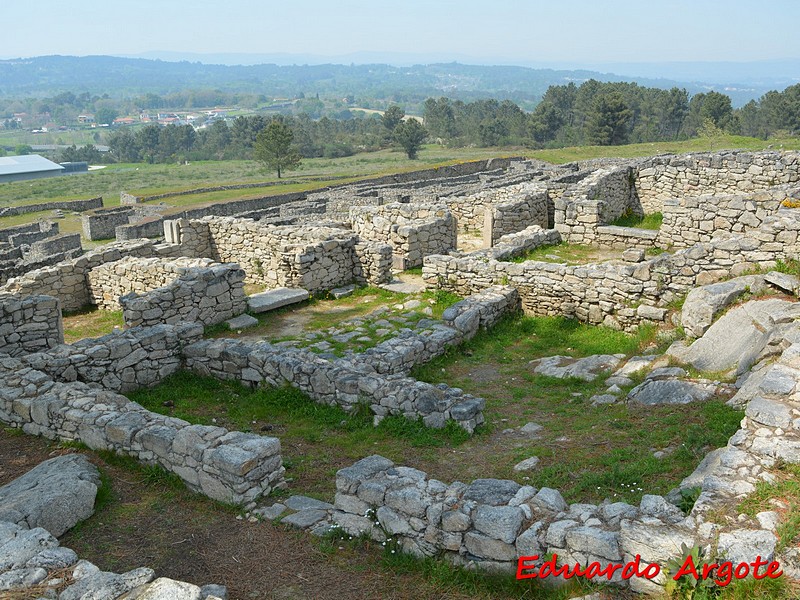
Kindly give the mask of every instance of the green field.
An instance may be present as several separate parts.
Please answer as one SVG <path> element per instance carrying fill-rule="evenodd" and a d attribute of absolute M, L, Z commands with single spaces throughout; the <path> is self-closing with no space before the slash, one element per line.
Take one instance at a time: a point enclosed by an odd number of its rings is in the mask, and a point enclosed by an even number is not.
<path fill-rule="evenodd" d="M 724 136 L 713 140 L 705 139 L 620 146 L 588 146 L 548 150 L 533 150 L 522 148 L 446 148 L 436 145 L 425 146 L 417 160 L 409 160 L 402 151 L 385 150 L 335 159 L 305 159 L 298 170 L 289 173 L 276 185 L 244 190 L 230 190 L 163 199 L 167 211 L 181 209 L 187 206 L 289 192 L 310 190 L 367 177 L 415 170 L 473 160 L 504 156 L 523 156 L 559 163 L 602 157 L 640 157 L 658 154 L 706 151 L 710 149 L 800 149 L 800 138 L 765 140 L 736 136 Z M 104 197 L 106 206 L 118 205 L 121 190 L 143 196 L 228 184 L 278 182 L 274 173 L 266 172 L 255 161 L 201 161 L 188 164 L 116 164 L 97 171 L 73 176 L 0 184 L 0 207 L 30 204 L 59 200 L 84 199 L 100 195 Z M 0 228 L 30 222 L 49 216 L 48 212 L 0 218 Z M 69 214 L 60 224 L 64 232 L 79 231 L 79 217 Z"/>

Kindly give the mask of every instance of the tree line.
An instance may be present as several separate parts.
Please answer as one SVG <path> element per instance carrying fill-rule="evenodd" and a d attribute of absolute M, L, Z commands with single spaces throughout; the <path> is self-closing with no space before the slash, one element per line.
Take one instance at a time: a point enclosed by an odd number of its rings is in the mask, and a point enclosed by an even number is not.
<path fill-rule="evenodd" d="M 169 126 L 148 125 L 140 128 L 115 130 L 107 138 L 113 159 L 122 162 L 172 162 L 178 160 L 252 159 L 257 136 L 276 119 L 292 131 L 294 151 L 303 158 L 321 157 L 334 158 L 398 145 L 414 156 L 423 139 L 450 146 L 518 146 L 536 148 L 582 145 L 608 145 L 688 139 L 710 130 L 765 138 L 778 133 L 792 135 L 800 131 L 800 83 L 781 92 L 771 92 L 739 109 L 733 109 L 729 96 L 713 91 L 689 96 L 685 90 L 676 88 L 668 90 L 643 87 L 633 83 L 606 83 L 590 80 L 580 85 L 570 84 L 550 87 L 533 112 L 526 112 L 509 100 L 481 100 L 465 102 L 444 97 L 426 99 L 423 109 L 424 128 L 409 124 L 402 107 L 393 104 L 383 115 L 375 114 L 345 119 L 313 118 L 309 115 L 241 116 L 230 122 L 218 119 L 204 129 L 196 130 L 191 125 Z M 411 137 L 416 148 L 410 153 L 406 143 Z"/>

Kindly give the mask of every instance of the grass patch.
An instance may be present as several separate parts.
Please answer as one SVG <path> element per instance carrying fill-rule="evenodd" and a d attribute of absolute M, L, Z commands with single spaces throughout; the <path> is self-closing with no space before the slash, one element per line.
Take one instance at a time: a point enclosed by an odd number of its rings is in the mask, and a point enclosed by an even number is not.
<path fill-rule="evenodd" d="M 800 261 L 793 259 L 789 259 L 785 260 L 778 260 L 776 263 L 775 270 L 782 273 L 789 274 L 796 276 L 800 276 Z"/>
<path fill-rule="evenodd" d="M 383 566 L 388 570 L 398 574 L 418 573 L 441 590 L 457 591 L 475 597 L 508 598 L 536 600 L 566 600 L 601 588 L 583 581 L 573 581 L 564 586 L 556 588 L 543 586 L 540 582 L 532 580 L 519 580 L 507 575 L 485 573 L 453 565 L 440 558 L 418 558 L 398 550 L 394 550 L 387 544 L 382 561 Z"/>
<path fill-rule="evenodd" d="M 781 551 L 796 541 L 800 535 L 800 465 L 784 463 L 778 463 L 774 474 L 777 480 L 773 483 L 759 482 L 756 486 L 756 490 L 739 505 L 738 510 L 754 518 L 757 513 L 762 511 L 775 510 L 781 515 L 781 523 L 776 530 L 779 540 L 777 551 Z M 788 505 L 788 509 L 777 509 L 769 500 L 776 499 Z"/>
<path fill-rule="evenodd" d="M 597 256 L 598 249 L 594 247 L 586 245 L 562 243 L 553 245 L 544 245 L 528 251 L 521 255 L 510 259 L 506 262 L 521 263 L 529 261 L 535 261 L 557 263 L 582 264 L 594 260 Z"/>
<path fill-rule="evenodd" d="M 620 217 L 610 224 L 610 225 L 625 227 L 652 230 L 659 230 L 663 221 L 663 214 L 659 212 L 640 216 L 628 213 Z"/>
<path fill-rule="evenodd" d="M 73 312 L 65 313 L 63 318 L 64 336 L 65 343 L 70 344 L 82 339 L 99 337 L 111 333 L 115 327 L 124 328 L 123 311 L 115 311 L 99 310 L 95 307 L 87 309 Z"/>
<path fill-rule="evenodd" d="M 486 414 L 488 434 L 495 440 L 494 456 L 482 460 L 484 473 L 491 471 L 494 477 L 521 479 L 533 486 L 558 488 L 569 502 L 596 502 L 606 498 L 638 503 L 643 493 L 666 493 L 694 469 L 707 452 L 723 445 L 738 428 L 743 413 L 726 406 L 722 399 L 679 406 L 643 407 L 621 403 L 593 407 L 590 400 L 593 395 L 603 393 L 606 387 L 602 376 L 592 383 L 577 379 L 558 379 L 534 373 L 528 362 L 545 356 L 562 355 L 578 358 L 594 354 L 638 354 L 656 339 L 655 327 L 642 327 L 634 336 L 602 327 L 594 327 L 560 317 L 517 317 L 505 319 L 489 332 L 481 332 L 462 347 L 413 370 L 413 377 L 432 383 L 444 382 L 487 400 Z M 533 421 L 544 426 L 542 436 L 522 442 L 513 433 L 504 435 L 499 430 Z M 540 466 L 529 474 L 514 473 L 512 465 L 531 456 L 540 457 Z M 666 451 L 666 457 L 657 459 L 653 452 Z"/>
<path fill-rule="evenodd" d="M 419 421 L 411 421 L 399 416 L 388 416 L 375 428 L 371 412 L 365 405 L 354 414 L 349 414 L 340 408 L 316 403 L 299 390 L 289 387 L 250 389 L 234 381 L 224 381 L 179 371 L 154 388 L 140 390 L 130 394 L 130 398 L 152 411 L 177 417 L 196 424 L 224 426 L 232 430 L 279 436 L 283 449 L 284 464 L 290 479 L 301 481 L 294 489 L 313 494 L 332 495 L 335 471 L 366 456 L 377 453 L 403 464 L 413 463 L 413 457 L 430 452 L 448 452 L 466 442 L 470 436 L 454 423 L 442 429 L 429 429 Z"/>

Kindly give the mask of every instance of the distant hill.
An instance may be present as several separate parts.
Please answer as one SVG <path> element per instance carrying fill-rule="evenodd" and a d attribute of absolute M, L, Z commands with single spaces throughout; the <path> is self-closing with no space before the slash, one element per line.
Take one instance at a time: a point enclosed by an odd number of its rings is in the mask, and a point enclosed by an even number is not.
<path fill-rule="evenodd" d="M 294 97 L 300 94 L 389 98 L 398 102 L 417 101 L 433 96 L 444 96 L 465 100 L 484 98 L 510 99 L 523 104 L 537 102 L 549 86 L 595 79 L 608 82 L 632 81 L 644 86 L 668 89 L 674 87 L 686 88 L 691 94 L 715 90 L 728 94 L 737 107 L 773 88 L 753 85 L 687 83 L 673 80 L 623 76 L 586 70 L 559 70 L 509 66 L 486 66 L 455 63 L 419 65 L 398 67 L 382 64 L 343 65 L 331 64 L 303 65 L 216 65 L 184 61 L 178 62 L 105 56 L 45 56 L 0 61 L 0 96 L 10 97 L 51 95 L 66 91 L 118 96 L 151 92 L 161 94 L 190 89 L 221 89 L 231 92 L 253 92 L 275 97 Z"/>

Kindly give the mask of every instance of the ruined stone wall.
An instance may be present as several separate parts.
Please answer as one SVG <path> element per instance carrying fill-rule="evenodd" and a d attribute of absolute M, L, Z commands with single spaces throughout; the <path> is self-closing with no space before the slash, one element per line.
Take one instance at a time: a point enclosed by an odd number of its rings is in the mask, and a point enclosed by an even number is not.
<path fill-rule="evenodd" d="M 215 264 L 211 259 L 178 258 L 174 259 L 156 258 L 142 258 L 128 256 L 120 260 L 103 264 L 91 270 L 87 275 L 91 303 L 104 310 L 120 310 L 119 298 L 132 292 L 142 293 L 165 286 L 195 267 L 208 267 Z"/>
<path fill-rule="evenodd" d="M 233 379 L 252 386 L 264 384 L 277 387 L 288 383 L 306 393 L 316 402 L 339 406 L 349 412 L 355 411 L 363 403 L 367 403 L 378 420 L 388 415 L 401 415 L 414 420 L 421 417 L 427 426 L 441 428 L 449 420 L 453 420 L 470 432 L 483 421 L 482 411 L 485 403 L 483 399 L 473 397 L 460 390 L 442 385 L 435 386 L 406 377 L 380 375 L 368 362 L 343 360 L 328 361 L 309 351 L 274 346 L 266 342 L 246 343 L 228 339 L 202 341 L 187 347 L 184 352 L 187 368 L 200 374 L 223 379 Z"/>
<path fill-rule="evenodd" d="M 506 201 L 499 201 L 487 207 L 484 216 L 484 242 L 492 246 L 505 235 L 521 231 L 532 225 L 538 225 L 544 228 L 548 228 L 549 196 L 546 187 L 529 184 L 522 186 L 517 198 Z"/>
<path fill-rule="evenodd" d="M 515 573 L 519 557 L 534 557 L 527 566 L 541 566 L 550 555 L 558 555 L 557 565 L 580 565 L 584 568 L 595 560 L 602 567 L 616 567 L 611 581 L 641 593 L 662 595 L 667 576 L 662 572 L 667 562 L 681 555 L 682 547 L 707 546 L 734 563 L 754 561 L 756 554 L 766 561 L 777 560 L 788 567 L 796 568 L 796 548 L 779 552 L 775 529 L 780 517 L 776 511 L 760 512 L 755 518 L 731 512 L 764 481 L 773 481 L 776 462 L 800 463 L 800 432 L 795 422 L 795 391 L 800 380 L 800 344 L 794 343 L 799 329 L 796 325 L 785 332 L 785 348 L 777 361 L 766 366 L 754 385 L 743 386 L 735 398 L 746 396 L 746 417 L 725 446 L 709 453 L 694 472 L 666 497 L 644 494 L 638 506 L 606 499 L 600 504 L 579 503 L 568 505 L 557 490 L 518 484 L 512 480 L 478 479 L 469 484 L 442 482 L 417 469 L 399 466 L 380 456 L 367 457 L 337 472 L 334 507 L 330 512 L 331 520 L 351 536 L 366 534 L 383 543 L 387 535 L 404 551 L 417 556 L 442 556 L 458 565 Z M 641 564 L 659 563 L 662 573 L 653 579 L 639 577 L 621 578 L 620 566 L 639 557 Z M 702 492 L 687 515 L 667 500 L 677 491 L 697 487 Z"/>
<path fill-rule="evenodd" d="M 215 265 L 203 268 L 199 267 L 191 268 L 166 285 L 141 294 L 131 293 L 121 297 L 119 301 L 122 306 L 124 320 L 127 326 L 148 326 L 162 323 L 197 322 L 206 326 L 217 324 L 244 313 L 248 307 L 243 288 L 244 272 L 237 264 Z"/>
<path fill-rule="evenodd" d="M 635 187 L 645 213 L 662 212 L 664 199 L 681 198 L 706 194 L 737 194 L 765 189 L 779 185 L 800 182 L 800 153 L 771 151 L 757 152 L 732 151 L 728 152 L 655 157 L 641 161 L 636 173 Z"/>
<path fill-rule="evenodd" d="M 201 339 L 203 331 L 202 325 L 195 323 L 180 323 L 176 325 L 163 324 L 150 327 L 136 327 L 122 331 L 116 331 L 103 337 L 84 339 L 69 345 L 63 344 L 40 352 L 27 354 L 22 359 L 33 368 L 47 373 L 56 379 L 65 382 L 76 381 L 99 384 L 105 389 L 123 393 L 159 384 L 164 379 L 181 368 L 183 348 Z"/>
<path fill-rule="evenodd" d="M 416 205 L 393 203 L 384 206 L 374 207 L 350 207 L 350 218 L 354 232 L 363 239 L 388 243 L 392 246 L 396 268 L 406 269 L 421 265 L 423 257 L 428 255 L 447 252 L 456 247 L 456 223 L 452 215 L 445 205 Z"/>
<path fill-rule="evenodd" d="M 265 284 L 269 287 L 300 287 L 313 292 L 326 290 L 355 281 L 359 283 L 382 283 L 391 279 L 391 266 L 387 258 L 390 248 L 376 242 L 362 243 L 354 233 L 343 229 L 307 226 L 273 226 L 246 219 L 224 218 L 207 218 L 195 221 L 176 221 L 176 234 L 168 233 L 168 240 L 178 238 L 186 255 L 210 257 L 223 262 L 237 262 L 245 270 L 247 283 Z"/>
<path fill-rule="evenodd" d="M 662 247 L 686 247 L 698 242 L 708 241 L 719 232 L 730 232 L 739 233 L 756 231 L 767 217 L 778 213 L 784 200 L 800 197 L 800 188 L 796 185 L 787 185 L 746 194 L 724 195 L 712 195 L 708 194 L 679 198 L 664 198 L 662 206 L 663 221 L 660 231 L 658 241 Z"/>
<path fill-rule="evenodd" d="M 62 382 L 16 358 L 0 357 L 0 385 L 5 390 L 0 396 L 0 421 L 31 434 L 48 438 L 81 442 L 95 450 L 107 450 L 130 456 L 148 464 L 157 464 L 179 476 L 188 487 L 218 501 L 230 503 L 247 503 L 284 485 L 279 439 L 238 432 L 230 432 L 221 427 L 194 425 L 182 420 L 153 413 L 119 394 L 80 382 Z M 85 345 L 83 349 L 95 353 L 112 350 L 101 343 L 97 346 Z"/>
<path fill-rule="evenodd" d="M 42 351 L 63 343 L 63 332 L 59 302 L 56 298 L 42 295 L 24 296 L 17 294 L 0 293 L 0 347 L 3 353 L 15 356 L 26 353 Z"/>
<path fill-rule="evenodd" d="M 9 233 L 7 239 L 8 243 L 15 247 L 20 247 L 24 245 L 29 245 L 35 242 L 49 238 L 59 234 L 59 226 L 57 222 L 39 222 L 34 224 L 35 227 L 28 231 L 21 231 L 17 233 L 12 233 L 8 230 Z"/>
<path fill-rule="evenodd" d="M 608 262 L 584 265 L 568 265 L 529 261 L 519 264 L 499 261 L 482 252 L 464 256 L 431 256 L 426 258 L 423 269 L 423 277 L 428 285 L 444 289 L 465 296 L 499 283 L 515 286 L 520 294 L 523 308 L 528 314 L 568 316 L 591 323 L 603 323 L 613 327 L 631 329 L 644 320 L 661 321 L 667 313 L 663 306 L 690 288 L 758 268 L 772 267 L 777 262 L 797 255 L 800 218 L 792 214 L 768 217 L 757 231 L 747 235 L 723 234 L 711 240 L 671 254 L 665 253 L 640 262 Z"/>
<path fill-rule="evenodd" d="M 426 328 L 406 331 L 367 350 L 352 359 L 367 363 L 377 372 L 383 374 L 408 374 L 413 367 L 424 364 L 445 353 L 448 348 L 470 339 L 481 329 L 490 329 L 505 316 L 516 313 L 520 307 L 519 293 L 511 286 L 492 286 L 453 305 L 444 311 L 441 322 Z"/>
<path fill-rule="evenodd" d="M 109 244 L 74 259 L 63 261 L 55 265 L 28 272 L 23 275 L 11 279 L 0 288 L 0 292 L 17 293 L 23 295 L 49 295 L 59 298 L 63 310 L 76 310 L 90 304 L 87 274 L 94 268 L 103 264 L 119 260 L 125 256 L 151 257 L 155 254 L 153 242 L 138 240 L 139 241 Z"/>
<path fill-rule="evenodd" d="M 13 216 L 48 210 L 67 210 L 79 212 L 103 207 L 103 200 L 101 196 L 86 200 L 60 201 L 10 207 L 0 208 L 0 217 L 4 217 Z"/>
<path fill-rule="evenodd" d="M 71 251 L 82 251 L 80 234 L 61 234 L 33 242 L 23 253 L 25 259 L 32 262 L 36 261 L 43 260 L 52 255 L 62 254 Z"/>
<path fill-rule="evenodd" d="M 59 233 L 58 223 L 53 221 L 38 221 L 38 222 L 0 229 L 0 241 L 6 242 L 10 242 L 10 238 L 15 235 L 24 233 L 43 232 L 49 231 L 53 235 Z"/>
<path fill-rule="evenodd" d="M 530 214 L 524 215 L 528 220 L 525 226 L 536 224 L 547 227 L 547 212 L 546 197 L 544 201 L 540 196 L 547 188 L 542 184 L 534 183 L 522 183 L 487 188 L 468 195 L 453 195 L 444 197 L 439 200 L 445 203 L 456 219 L 459 231 L 480 231 L 484 228 L 487 208 L 492 207 L 494 212 L 501 213 L 495 216 L 495 220 L 503 221 L 504 217 L 503 213 L 512 213 L 516 212 L 513 207 L 517 206 L 523 210 L 528 210 Z"/>
<path fill-rule="evenodd" d="M 633 183 L 634 172 L 631 166 L 600 168 L 567 189 L 555 202 L 555 227 L 567 243 L 597 243 L 597 227 L 610 224 L 618 218 L 626 214 L 643 214 Z"/>
<path fill-rule="evenodd" d="M 86 239 L 93 240 L 97 240 L 110 239 L 115 237 L 115 230 L 117 226 L 126 225 L 129 223 L 130 217 L 135 214 L 135 209 L 127 207 L 117 207 L 112 209 L 97 210 L 81 216 L 83 234 Z"/>
<path fill-rule="evenodd" d="M 123 241 L 134 240 L 144 238 L 158 238 L 163 236 L 163 227 L 164 217 L 152 216 L 130 224 L 116 226 L 114 232 L 114 236 L 117 241 Z"/>

